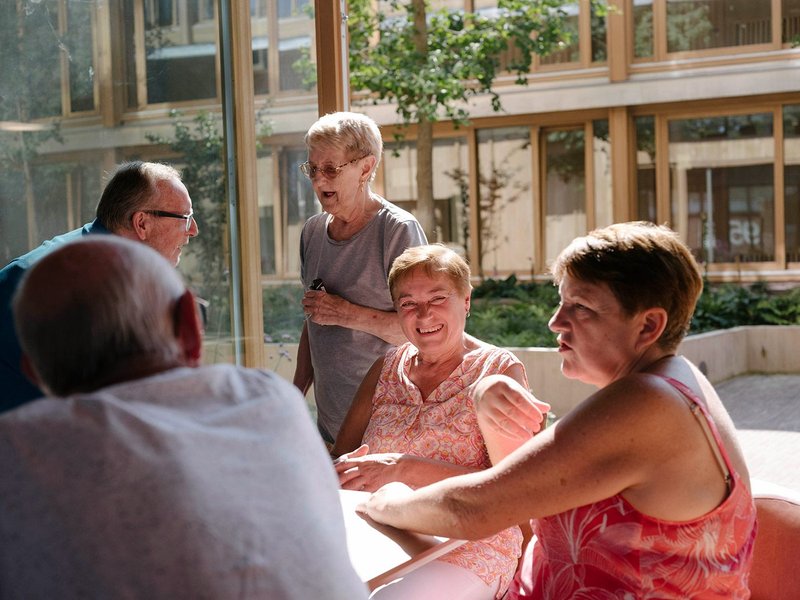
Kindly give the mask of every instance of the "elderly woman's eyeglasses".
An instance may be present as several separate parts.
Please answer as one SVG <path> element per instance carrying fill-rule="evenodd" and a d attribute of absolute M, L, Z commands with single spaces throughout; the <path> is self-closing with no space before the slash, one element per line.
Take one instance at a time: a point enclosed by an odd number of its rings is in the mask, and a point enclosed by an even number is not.
<path fill-rule="evenodd" d="M 341 172 L 344 168 L 364 158 L 369 155 L 365 155 L 361 157 L 356 158 L 337 166 L 329 165 L 319 167 L 309 162 L 305 162 L 299 166 L 300 171 L 311 180 L 315 179 L 318 173 L 320 173 L 329 180 L 335 179 Z"/>
<path fill-rule="evenodd" d="M 154 215 L 154 216 L 170 218 L 181 219 L 185 220 L 185 230 L 186 232 L 190 231 L 192 223 L 194 219 L 192 210 L 187 214 L 180 214 L 166 211 L 158 210 L 144 210 L 143 212 Z"/>

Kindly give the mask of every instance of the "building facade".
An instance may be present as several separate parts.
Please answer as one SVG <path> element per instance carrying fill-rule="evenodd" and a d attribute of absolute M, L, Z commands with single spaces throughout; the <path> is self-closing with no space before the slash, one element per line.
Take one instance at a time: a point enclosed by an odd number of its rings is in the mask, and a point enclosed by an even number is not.
<path fill-rule="evenodd" d="M 233 353 L 210 358 L 263 364 L 262 287 L 298 280 L 298 241 L 302 223 L 320 207 L 297 167 L 306 159 L 302 136 L 320 112 L 347 107 L 368 113 L 382 125 L 387 148 L 374 189 L 412 212 L 416 204 L 414 127 L 403 129 L 392 104 L 359 105 L 359 91 L 347 91 L 341 6 L 322 0 L 220 0 L 20 0 L 4 3 L 0 19 L 0 257 L 4 263 L 49 238 L 91 219 L 106 173 L 123 159 L 165 160 L 183 169 L 199 216 L 200 231 L 181 267 L 195 287 L 213 300 L 209 336 L 233 341 Z M 471 124 L 457 128 L 445 121 L 436 124 L 433 167 L 437 239 L 461 249 L 482 277 L 542 278 L 549 261 L 571 238 L 615 221 L 644 219 L 671 224 L 689 244 L 712 280 L 793 284 L 800 273 L 800 0 L 617 0 L 605 16 L 594 13 L 588 0 L 565 4 L 572 41 L 550 56 L 536 60 L 524 87 L 503 75 L 494 84 L 504 110 L 494 113 L 488 99 L 471 103 Z M 496 0 L 431 0 L 430 9 L 492 11 Z"/>

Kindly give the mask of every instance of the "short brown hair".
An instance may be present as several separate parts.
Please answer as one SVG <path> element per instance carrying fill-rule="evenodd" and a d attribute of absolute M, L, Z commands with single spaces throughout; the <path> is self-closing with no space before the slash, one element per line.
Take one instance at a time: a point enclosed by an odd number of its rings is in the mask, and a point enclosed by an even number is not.
<path fill-rule="evenodd" d="M 449 279 L 461 293 L 469 293 L 472 288 L 470 280 L 471 274 L 469 266 L 461 256 L 451 249 L 441 244 L 437 243 L 412 247 L 407 249 L 395 259 L 389 273 L 388 283 L 393 300 L 396 300 L 396 287 L 399 281 L 416 269 L 421 267 L 428 276 L 443 275 Z"/>
<path fill-rule="evenodd" d="M 560 284 L 567 274 L 579 280 L 594 283 L 606 283 L 626 313 L 630 315 L 648 308 L 659 307 L 667 311 L 668 321 L 658 345 L 667 350 L 674 350 L 687 333 L 695 307 L 703 286 L 700 268 L 688 248 L 670 228 L 642 221 L 616 224 L 590 232 L 587 236 L 576 238 L 560 254 L 550 268 L 556 284 Z"/>

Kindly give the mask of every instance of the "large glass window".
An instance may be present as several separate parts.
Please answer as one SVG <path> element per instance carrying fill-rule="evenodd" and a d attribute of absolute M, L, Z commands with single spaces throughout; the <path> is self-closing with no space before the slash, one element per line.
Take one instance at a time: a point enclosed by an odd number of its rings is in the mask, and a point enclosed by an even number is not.
<path fill-rule="evenodd" d="M 656 182 L 655 123 L 654 116 L 643 116 L 635 118 L 636 142 L 636 214 L 638 219 L 657 223 Z"/>
<path fill-rule="evenodd" d="M 607 119 L 598 119 L 578 127 L 545 130 L 542 138 L 544 166 L 544 218 L 542 234 L 544 238 L 544 262 L 539 268 L 545 268 L 575 237 L 586 234 L 589 229 L 610 224 L 614 221 L 612 185 L 612 170 L 609 125 Z"/>
<path fill-rule="evenodd" d="M 671 170 L 671 189 L 673 221 L 699 259 L 707 263 L 761 262 L 774 260 L 774 182 L 773 170 L 774 148 L 772 115 L 767 113 L 669 120 L 669 159 Z"/>
<path fill-rule="evenodd" d="M 634 58 L 648 58 L 652 57 L 654 53 L 653 42 L 653 11 L 652 0 L 633 0 L 633 18 Z"/>
<path fill-rule="evenodd" d="M 124 0 L 124 50 L 126 54 L 128 107 L 133 108 L 147 104 L 217 98 L 216 66 L 217 62 L 217 20 L 211 4 L 195 0 Z M 143 41 L 145 51 L 143 57 L 135 53 Z M 140 32 L 137 25 L 140 21 L 144 23 L 144 30 Z"/>
<path fill-rule="evenodd" d="M 577 2 L 565 3 L 564 9 L 568 15 L 565 20 L 564 25 L 564 30 L 569 40 L 568 42 L 561 42 L 558 49 L 547 55 L 540 58 L 540 64 L 545 65 L 551 65 L 580 62 L 579 15 L 579 6 Z"/>
<path fill-rule="evenodd" d="M 611 142 L 608 122 L 605 118 L 592 121 L 592 157 L 591 170 L 593 182 L 594 221 L 588 224 L 592 227 L 602 227 L 612 224 L 614 220 L 613 211 L 613 197 L 611 167 Z"/>
<path fill-rule="evenodd" d="M 784 197 L 786 260 L 792 262 L 800 262 L 800 105 L 790 105 L 783 108 L 784 154 Z"/>
<path fill-rule="evenodd" d="M 544 218 L 545 260 L 549 264 L 572 239 L 587 232 L 586 193 L 585 148 L 586 142 L 584 128 L 553 130 L 546 132 L 544 137 L 545 179 Z"/>
<path fill-rule="evenodd" d="M 95 66 L 93 35 L 93 21 L 94 3 L 65 0 L 42 0 L 38 2 L 3 2 L 0 13 L 0 120 L 23 120 L 59 116 L 95 110 Z M 18 12 L 24 12 L 24 18 L 18 17 Z"/>
<path fill-rule="evenodd" d="M 590 10 L 591 53 L 591 62 L 605 62 L 607 59 L 607 36 L 606 17 L 598 11 L 594 5 L 591 5 Z"/>
<path fill-rule="evenodd" d="M 307 160 L 307 153 L 305 148 L 301 149 L 290 149 L 283 152 L 280 167 L 281 198 L 285 199 L 286 212 L 286 237 L 287 247 L 286 273 L 299 274 L 300 270 L 299 256 L 300 236 L 304 224 L 307 219 L 320 211 L 321 207 L 313 191 L 310 181 L 299 171 L 299 165 Z"/>
<path fill-rule="evenodd" d="M 64 58 L 69 75 L 69 112 L 73 113 L 93 110 L 95 106 L 95 77 L 93 27 L 93 4 L 89 2 L 80 2 L 72 0 L 67 2 L 66 18 L 65 45 L 69 49 L 68 53 Z"/>
<path fill-rule="evenodd" d="M 628 22 L 632 30 L 634 59 L 645 59 L 668 60 L 666 53 L 689 52 L 700 52 L 725 48 L 740 48 L 746 51 L 748 46 L 767 45 L 776 48 L 797 45 L 800 41 L 800 0 L 781 0 L 778 4 L 769 1 L 735 0 L 666 0 L 660 3 L 649 0 L 632 0 L 632 11 Z M 781 32 L 780 37 L 773 36 L 773 25 L 779 25 Z M 773 13 L 773 7 L 780 8 Z"/>
<path fill-rule="evenodd" d="M 209 301 L 206 329 L 206 360 L 231 360 L 232 288 L 239 274 L 233 267 L 231 242 L 240 238 L 232 232 L 229 217 L 234 204 L 258 201 L 265 271 L 283 276 L 298 271 L 297 240 L 302 222 L 316 209 L 308 182 L 298 180 L 296 165 L 306 159 L 301 138 L 317 113 L 317 96 L 307 90 L 278 109 L 263 101 L 255 120 L 263 144 L 258 159 L 258 198 L 230 198 L 224 151 L 236 140 L 226 139 L 217 92 L 220 82 L 218 9 L 224 4 L 209 0 L 125 0 L 119 4 L 87 0 L 0 2 L 0 158 L 0 262 L 5 263 L 39 245 L 42 241 L 91 221 L 108 174 L 118 163 L 132 159 L 166 161 L 179 169 L 192 199 L 200 234 L 185 247 L 179 267 L 197 294 Z M 304 37 L 305 47 L 311 47 L 315 22 L 304 12 L 310 1 L 265 0 L 253 11 L 303 23 L 303 33 L 286 26 L 287 35 Z M 98 81 L 99 74 L 116 73 L 114 81 Z M 294 59 L 287 57 L 288 72 L 295 73 Z M 85 119 L 88 111 L 97 113 L 102 118 Z M 105 96 L 98 89 L 113 90 Z"/>
<path fill-rule="evenodd" d="M 467 144 L 463 137 L 435 140 L 433 149 L 434 219 L 435 235 L 433 239 L 467 250 L 468 204 L 468 169 Z M 415 144 L 408 142 L 386 144 L 381 168 L 382 172 L 386 199 L 411 212 L 415 212 L 417 199 L 416 170 L 417 153 Z"/>
<path fill-rule="evenodd" d="M 800 44 L 800 0 L 782 0 L 782 43 L 789 44 L 795 45 Z"/>
<path fill-rule="evenodd" d="M 313 48 L 314 24 L 310 10 L 311 0 L 251 0 L 251 25 L 253 36 L 252 44 L 255 92 L 260 95 L 302 90 L 313 86 L 313 66 L 309 60 Z"/>
<path fill-rule="evenodd" d="M 763 1 L 755 2 L 751 0 L 667 0 L 667 38 L 668 52 L 692 51 L 723 47 L 771 43 L 771 3 Z"/>
<path fill-rule="evenodd" d="M 478 133 L 479 193 L 478 197 L 479 217 L 479 254 L 481 275 L 495 276 L 502 271 L 521 273 L 530 273 L 534 271 L 534 236 L 530 129 L 526 128 L 482 129 Z"/>

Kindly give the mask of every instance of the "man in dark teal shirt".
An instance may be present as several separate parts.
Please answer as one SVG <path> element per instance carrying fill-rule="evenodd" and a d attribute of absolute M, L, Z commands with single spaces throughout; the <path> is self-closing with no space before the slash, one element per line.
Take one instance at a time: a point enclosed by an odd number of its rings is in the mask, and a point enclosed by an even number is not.
<path fill-rule="evenodd" d="M 116 170 L 106 186 L 97 207 L 96 220 L 80 228 L 51 239 L 24 255 L 13 260 L 0 271 L 0 412 L 7 411 L 44 394 L 24 375 L 20 364 L 21 352 L 13 322 L 10 303 L 20 281 L 31 266 L 50 252 L 68 242 L 89 235 L 110 233 L 147 244 L 176 266 L 179 262 L 182 247 L 199 232 L 193 216 L 191 200 L 178 172 L 172 167 L 157 163 L 135 161 L 122 164 Z"/>

